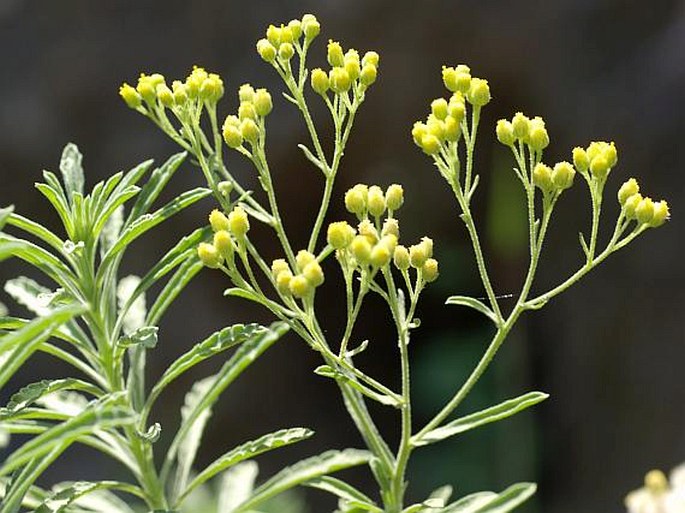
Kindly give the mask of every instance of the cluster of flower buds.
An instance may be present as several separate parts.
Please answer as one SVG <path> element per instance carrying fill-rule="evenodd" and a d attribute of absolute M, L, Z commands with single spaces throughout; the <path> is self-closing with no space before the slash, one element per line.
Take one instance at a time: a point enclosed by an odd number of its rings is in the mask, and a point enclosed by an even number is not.
<path fill-rule="evenodd" d="M 604 182 L 612 168 L 617 164 L 618 158 L 616 146 L 613 142 L 610 143 L 598 141 L 590 143 L 588 147 L 584 149 L 580 147 L 574 148 L 572 153 L 574 163 L 579 172 L 587 177 L 589 172 L 594 179 Z"/>
<path fill-rule="evenodd" d="M 296 268 L 294 273 L 284 258 L 274 260 L 271 267 L 273 280 L 276 287 L 280 294 L 287 296 L 291 295 L 297 298 L 304 298 L 308 296 L 318 287 L 324 283 L 324 275 L 321 267 L 315 256 L 307 250 L 300 250 L 295 257 L 296 263 Z"/>
<path fill-rule="evenodd" d="M 147 111 L 154 112 L 156 108 L 169 108 L 178 113 L 189 104 L 195 105 L 202 104 L 216 104 L 224 93 L 224 87 L 222 79 L 216 73 L 209 73 L 203 68 L 195 66 L 184 82 L 175 79 L 170 88 L 166 83 L 164 76 L 158 73 L 147 75 L 142 73 L 135 88 L 126 83 L 121 86 L 119 92 L 121 97 L 130 108 L 137 110 L 143 108 Z"/>
<path fill-rule="evenodd" d="M 310 14 L 305 14 L 301 20 L 295 19 L 291 20 L 287 25 L 282 24 L 279 28 L 271 24 L 266 31 L 266 37 L 258 41 L 256 47 L 259 54 L 265 62 L 274 63 L 278 61 L 284 63 L 289 62 L 295 54 L 296 48 L 302 48 L 302 40 L 304 40 L 304 45 L 308 46 L 313 39 L 317 37 L 320 31 L 320 24 L 314 15 Z"/>
<path fill-rule="evenodd" d="M 650 197 L 643 197 L 640 193 L 639 183 L 633 178 L 629 178 L 620 188 L 617 195 L 624 215 L 628 220 L 635 220 L 639 226 L 645 225 L 649 227 L 657 227 L 662 225 L 670 218 L 669 208 L 667 202 L 663 200 L 654 202 Z"/>
<path fill-rule="evenodd" d="M 273 103 L 270 93 L 265 89 L 255 89 L 249 84 L 243 84 L 239 89 L 238 95 L 240 103 L 237 115 L 230 115 L 226 117 L 222 129 L 223 136 L 224 140 L 229 147 L 234 149 L 242 146 L 245 141 L 253 145 L 258 141 L 260 134 L 260 128 L 261 120 L 269 114 L 273 108 Z"/>
<path fill-rule="evenodd" d="M 576 173 L 573 165 L 565 161 L 555 164 L 553 168 L 543 163 L 537 163 L 533 169 L 532 176 L 533 184 L 540 188 L 544 195 L 555 196 L 560 195 L 562 191 L 571 187 Z"/>
<path fill-rule="evenodd" d="M 377 185 L 369 186 L 362 184 L 357 184 L 346 192 L 345 197 L 345 205 L 347 210 L 357 216 L 359 220 L 363 220 L 367 219 L 369 215 L 377 219 L 384 215 L 387 211 L 389 217 L 392 217 L 393 213 L 401 207 L 404 201 L 404 194 L 402 186 L 398 184 L 393 184 L 388 187 L 385 192 Z"/>
<path fill-rule="evenodd" d="M 498 140 L 503 144 L 512 147 L 516 142 L 521 142 L 529 146 L 532 151 L 539 152 L 545 149 L 550 144 L 550 139 L 544 121 L 541 117 L 537 116 L 531 119 L 522 113 L 518 111 L 513 117 L 511 121 L 505 119 L 501 119 L 497 122 L 496 129 L 496 135 Z"/>
<path fill-rule="evenodd" d="M 342 94 L 352 90 L 365 90 L 376 81 L 379 61 L 379 54 L 373 51 L 366 52 L 361 59 L 358 50 L 350 49 L 345 52 L 339 42 L 329 41 L 327 49 L 327 60 L 331 67 L 328 73 L 320 68 L 313 69 L 311 73 L 311 87 L 317 93 L 323 96 L 330 90 L 335 94 Z"/>
<path fill-rule="evenodd" d="M 219 268 L 225 261 L 230 264 L 233 260 L 236 249 L 243 247 L 247 233 L 250 227 L 248 216 L 244 209 L 236 205 L 228 216 L 216 209 L 211 212 L 209 216 L 209 221 L 214 234 L 212 243 L 201 243 L 198 245 L 197 252 L 201 261 L 206 267 L 213 268 Z"/>
<path fill-rule="evenodd" d="M 401 206 L 403 201 L 403 194 L 401 186 L 394 184 L 389 187 L 384 196 L 380 187 L 358 184 L 349 190 L 345 197 L 345 203 L 348 210 L 361 220 L 356 229 L 345 221 L 334 222 L 329 225 L 327 233 L 327 241 L 336 251 L 336 255 L 342 266 L 349 265 L 355 268 L 365 269 L 369 267 L 376 269 L 386 267 L 393 261 L 398 269 L 405 271 L 411 266 L 420 270 L 426 282 L 434 281 L 438 275 L 438 262 L 432 258 L 433 246 L 432 240 L 426 237 L 420 243 L 408 249 L 398 243 L 400 235 L 398 221 L 392 217 L 393 212 Z M 375 227 L 380 225 L 380 218 L 387 210 L 388 216 L 383 221 L 380 231 Z M 375 224 L 369 220 L 368 214 L 375 218 Z"/>

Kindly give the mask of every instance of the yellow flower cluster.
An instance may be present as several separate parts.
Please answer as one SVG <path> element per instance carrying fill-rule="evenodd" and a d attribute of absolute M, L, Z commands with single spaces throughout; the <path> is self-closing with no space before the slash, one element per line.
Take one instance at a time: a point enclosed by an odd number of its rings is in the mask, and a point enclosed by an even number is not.
<path fill-rule="evenodd" d="M 171 87 L 166 84 L 165 77 L 158 73 L 149 75 L 141 74 L 136 87 L 125 83 L 120 87 L 119 94 L 128 106 L 133 109 L 153 112 L 157 109 L 168 108 L 175 110 L 185 108 L 189 103 L 193 105 L 204 104 L 215 104 L 224 95 L 224 87 L 222 79 L 216 73 L 209 73 L 203 68 L 195 66 L 184 82 L 177 80 L 173 81 Z"/>
<path fill-rule="evenodd" d="M 287 296 L 291 295 L 297 298 L 304 298 L 312 294 L 315 289 L 324 283 L 324 275 L 321 267 L 315 256 L 307 250 L 300 250 L 295 257 L 296 263 L 296 269 L 293 271 L 288 264 L 285 259 L 278 259 L 274 260 L 271 267 L 274 284 L 280 294 Z"/>
<path fill-rule="evenodd" d="M 590 172 L 592 177 L 603 182 L 606 179 L 611 169 L 617 164 L 618 158 L 616 146 L 613 142 L 609 143 L 600 141 L 590 142 L 588 147 L 584 149 L 580 147 L 573 148 L 573 160 L 576 167 L 581 174 L 586 174 Z"/>
<path fill-rule="evenodd" d="M 549 135 L 546 129 L 544 120 L 538 116 L 531 119 L 522 113 L 518 111 L 513 117 L 511 121 L 505 119 L 501 119 L 497 122 L 496 129 L 496 134 L 499 141 L 503 144 L 508 146 L 512 146 L 517 142 L 521 142 L 529 146 L 532 151 L 539 152 L 543 150 L 549 145 L 550 141 Z"/>
<path fill-rule="evenodd" d="M 279 28 L 271 24 L 266 31 L 266 37 L 258 41 L 256 47 L 259 54 L 265 62 L 273 63 L 277 62 L 286 63 L 290 61 L 295 54 L 296 49 L 301 51 L 303 42 L 307 47 L 311 42 L 320 32 L 320 24 L 314 15 L 310 14 L 305 14 L 301 20 L 293 19 L 286 25 L 282 24 Z"/>
<path fill-rule="evenodd" d="M 545 195 L 555 196 L 560 195 L 562 191 L 571 187 L 576 173 L 573 165 L 565 161 L 555 164 L 553 168 L 543 163 L 537 163 L 533 169 L 532 176 L 533 184 L 539 188 Z"/>
<path fill-rule="evenodd" d="M 222 129 L 223 136 L 224 140 L 229 147 L 234 149 L 242 146 L 245 140 L 253 145 L 258 141 L 261 131 L 260 127 L 262 119 L 268 115 L 273 109 L 273 103 L 270 93 L 265 89 L 255 89 L 249 84 L 243 84 L 239 89 L 238 95 L 240 102 L 237 115 L 230 115 L 226 117 Z"/>
<path fill-rule="evenodd" d="M 388 187 L 385 194 L 379 186 L 369 186 L 359 183 L 346 192 L 345 201 L 347 209 L 358 216 L 360 222 L 355 230 L 347 221 L 332 222 L 327 229 L 327 241 L 336 251 L 336 255 L 341 265 L 364 269 L 369 268 L 376 269 L 387 267 L 392 261 L 399 270 L 406 271 L 410 266 L 419 270 L 427 283 L 438 278 L 438 263 L 433 257 L 433 244 L 431 239 L 424 237 L 420 243 L 409 248 L 399 245 L 399 225 L 397 220 L 392 217 L 393 212 L 401 207 L 404 198 L 401 185 L 394 184 Z M 387 211 L 388 215 L 381 224 L 381 216 Z M 375 223 L 368 219 L 369 214 L 375 218 Z"/>
<path fill-rule="evenodd" d="M 244 244 L 245 238 L 250 226 L 247 214 L 241 207 L 235 206 L 228 216 L 216 209 L 211 212 L 209 216 L 210 225 L 214 232 L 213 243 L 201 243 L 198 245 L 197 252 L 202 263 L 209 268 L 219 268 L 226 260 L 229 264 L 233 261 L 235 250 Z"/>
<path fill-rule="evenodd" d="M 458 141 L 461 136 L 461 124 L 465 116 L 467 102 L 475 108 L 480 108 L 488 103 L 491 98 L 490 90 L 487 80 L 471 76 L 470 68 L 462 64 L 455 67 L 443 67 L 442 73 L 444 86 L 453 94 L 449 99 L 441 98 L 435 99 L 431 104 L 431 111 L 425 122 L 416 122 L 412 129 L 412 136 L 416 145 L 429 155 L 434 155 L 440 152 L 444 145 Z"/>
<path fill-rule="evenodd" d="M 670 217 L 669 207 L 665 200 L 655 201 L 648 197 L 644 197 L 639 193 L 640 188 L 638 182 L 633 178 L 629 178 L 620 188 L 617 195 L 624 215 L 628 220 L 634 220 L 640 225 L 646 225 L 649 227 L 657 227 L 663 225 Z"/>
<path fill-rule="evenodd" d="M 311 87 L 318 94 L 325 95 L 329 90 L 336 94 L 341 94 L 353 89 L 363 91 L 376 81 L 379 61 L 379 54 L 373 51 L 366 52 L 361 59 L 358 50 L 350 49 L 344 52 L 340 43 L 331 40 L 328 44 L 327 51 L 327 60 L 331 67 L 328 73 L 320 68 L 313 69 L 311 73 Z"/>

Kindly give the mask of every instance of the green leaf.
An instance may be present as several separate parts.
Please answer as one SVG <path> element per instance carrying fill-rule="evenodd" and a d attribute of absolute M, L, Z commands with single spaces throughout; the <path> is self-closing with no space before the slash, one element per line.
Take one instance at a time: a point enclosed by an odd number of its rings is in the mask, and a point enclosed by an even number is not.
<path fill-rule="evenodd" d="M 531 497 L 536 492 L 536 485 L 533 483 L 519 483 L 511 486 L 502 492 L 498 494 L 491 492 L 480 492 L 467 496 L 452 504 L 447 506 L 441 513 L 506 513 L 513 510 Z"/>
<path fill-rule="evenodd" d="M 158 340 L 158 332 L 159 328 L 156 326 L 144 326 L 130 334 L 120 338 L 117 343 L 121 348 L 128 348 L 140 345 L 145 348 L 150 349 L 156 347 Z"/>
<path fill-rule="evenodd" d="M 114 481 L 87 482 L 86 481 L 76 482 L 63 484 L 48 497 L 35 509 L 34 513 L 61 513 L 69 511 L 72 504 L 75 506 L 83 506 L 81 499 L 90 494 L 103 490 L 116 490 L 126 492 L 144 499 L 145 497 L 144 493 L 137 487 L 130 484 Z M 131 511 L 128 507 L 126 511 Z"/>
<path fill-rule="evenodd" d="M 268 306 L 268 304 L 264 297 L 258 294 L 254 293 L 241 288 L 234 287 L 225 290 L 223 294 L 227 296 L 237 297 L 255 302 L 264 306 Z"/>
<path fill-rule="evenodd" d="M 149 230 L 171 217 L 175 214 L 210 194 L 211 190 L 204 188 L 197 188 L 181 194 L 163 207 L 151 214 L 144 214 L 128 225 L 110 251 L 106 255 L 105 260 L 111 259 L 137 238 Z"/>
<path fill-rule="evenodd" d="M 167 183 L 186 158 L 186 153 L 182 152 L 172 156 L 160 167 L 154 170 L 147 182 L 143 187 L 141 192 L 132 209 L 126 224 L 130 224 L 141 215 L 147 213 Z"/>
<path fill-rule="evenodd" d="M 18 214 L 14 213 L 7 219 L 7 223 L 20 229 L 38 238 L 49 245 L 56 250 L 61 252 L 64 244 L 64 241 L 45 227 L 33 221 Z"/>
<path fill-rule="evenodd" d="M 85 312 L 86 308 L 80 305 L 69 305 L 55 310 L 43 317 L 39 317 L 22 328 L 0 337 L 0 358 L 5 359 L 4 363 L 0 368 L 0 390 L 21 366 L 58 327 L 76 315 Z"/>
<path fill-rule="evenodd" d="M 7 281 L 4 286 L 5 292 L 13 298 L 18 303 L 24 306 L 30 311 L 39 316 L 48 314 L 52 309 L 48 306 L 52 290 L 42 286 L 32 279 L 24 276 L 20 276 Z"/>
<path fill-rule="evenodd" d="M 111 248 L 120 235 L 124 220 L 124 206 L 121 205 L 115 209 L 106 221 L 99 235 L 100 256 L 103 257 Z"/>
<path fill-rule="evenodd" d="M 497 498 L 497 494 L 489 491 L 484 491 L 471 494 L 460 499 L 444 508 L 440 513 L 475 513 L 479 511 L 482 506 Z"/>
<path fill-rule="evenodd" d="M 71 444 L 80 438 L 98 431 L 135 422 L 135 417 L 129 409 L 114 405 L 109 401 L 98 401 L 88 407 L 78 415 L 49 429 L 40 435 L 25 443 L 8 457 L 0 468 L 0 475 L 6 475 L 34 459 L 39 458 L 56 448 Z"/>
<path fill-rule="evenodd" d="M 322 490 L 337 496 L 345 501 L 349 506 L 353 506 L 360 509 L 374 513 L 383 513 L 383 510 L 376 505 L 373 500 L 351 485 L 339 479 L 329 476 L 322 476 L 303 483 L 303 485 Z"/>
<path fill-rule="evenodd" d="M 259 504 L 293 487 L 319 477 L 326 475 L 348 468 L 368 463 L 371 457 L 370 452 L 353 449 L 346 449 L 342 451 L 332 450 L 304 460 L 282 470 L 255 490 L 251 498 L 236 507 L 233 513 L 237 513 L 253 509 Z"/>
<path fill-rule="evenodd" d="M 497 405 L 452 421 L 442 426 L 430 431 L 418 438 L 412 437 L 412 445 L 416 447 L 430 444 L 489 423 L 499 421 L 515 414 L 548 398 L 548 394 L 540 392 L 530 392 L 516 398 L 505 401 Z"/>
<path fill-rule="evenodd" d="M 35 186 L 49 201 L 59 216 L 62 223 L 69 238 L 74 237 L 74 224 L 71 217 L 71 211 L 68 203 L 61 190 L 61 187 L 58 189 L 50 185 L 42 183 L 36 183 Z M 54 176 L 47 171 L 43 173 L 45 177 Z"/>
<path fill-rule="evenodd" d="M 227 387 L 268 348 L 289 330 L 288 324 L 278 322 L 271 325 L 268 330 L 263 331 L 253 336 L 242 344 L 229 360 L 225 363 L 216 375 L 212 388 L 202 399 L 181 425 L 168 451 L 162 474 L 164 476 L 168 475 L 169 469 L 181 442 L 197 417 L 201 415 L 204 410 L 211 407 Z"/>
<path fill-rule="evenodd" d="M 469 307 L 474 309 L 488 317 L 492 321 L 497 324 L 498 320 L 497 317 L 492 310 L 479 300 L 471 297 L 454 295 L 450 297 L 446 300 L 446 304 L 451 305 L 457 305 Z"/>
<path fill-rule="evenodd" d="M 314 432 L 305 428 L 292 428 L 288 429 L 283 429 L 263 436 L 255 440 L 244 443 L 226 453 L 216 460 L 196 476 L 179 497 L 177 502 L 177 506 L 196 488 L 216 475 L 222 472 L 226 469 L 244 460 L 252 458 L 260 454 L 305 440 L 313 436 Z"/>
<path fill-rule="evenodd" d="M 9 219 L 14 210 L 14 206 L 12 205 L 7 206 L 9 207 L 0 208 L 0 230 L 2 230 Z"/>
<path fill-rule="evenodd" d="M 228 327 L 216 332 L 196 345 L 173 362 L 166 370 L 153 389 L 152 395 L 156 396 L 175 379 L 194 366 L 207 359 L 246 341 L 264 336 L 271 333 L 271 329 L 255 324 L 244 325 L 239 324 Z"/>
<path fill-rule="evenodd" d="M 91 394 L 97 397 L 102 394 L 102 390 L 87 382 L 73 378 L 64 378 L 66 379 L 44 380 L 30 384 L 22 388 L 11 397 L 6 407 L 0 409 L 0 420 L 5 420 L 14 416 L 44 396 L 62 390 L 80 390 Z"/>
<path fill-rule="evenodd" d="M 82 155 L 75 144 L 69 142 L 65 147 L 62 154 L 60 162 L 60 170 L 63 177 L 65 191 L 69 199 L 73 201 L 73 197 L 75 193 L 83 194 L 84 185 L 85 179 L 82 164 Z"/>
<path fill-rule="evenodd" d="M 197 274 L 203 267 L 201 261 L 194 250 L 188 257 L 188 260 L 180 266 L 168 281 L 151 306 L 147 318 L 147 322 L 151 324 L 157 324 L 160 320 L 162 316 L 180 293 L 185 287 Z"/>
<path fill-rule="evenodd" d="M 100 236 L 106 224 L 119 209 L 131 198 L 139 194 L 140 188 L 134 185 L 132 185 L 119 192 L 112 193 L 112 196 L 108 199 L 103 207 L 98 211 L 92 213 L 94 221 L 89 231 L 94 236 Z M 112 241 L 109 245 L 114 245 Z M 117 236 L 114 241 L 118 240 Z"/>
<path fill-rule="evenodd" d="M 257 462 L 249 460 L 237 464 L 226 471 L 222 474 L 220 482 L 217 512 L 225 513 L 229 513 L 233 511 L 235 507 L 249 498 L 254 488 L 254 484 L 259 472 Z"/>

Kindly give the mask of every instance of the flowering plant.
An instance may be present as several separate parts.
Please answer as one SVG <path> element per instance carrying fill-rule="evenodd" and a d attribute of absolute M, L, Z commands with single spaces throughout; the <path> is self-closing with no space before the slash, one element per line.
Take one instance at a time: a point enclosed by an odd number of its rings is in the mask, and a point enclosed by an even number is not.
<path fill-rule="evenodd" d="M 321 29 L 314 15 L 269 28 L 256 46 L 258 54 L 278 73 L 285 87 L 284 98 L 298 109 L 308 130 L 309 142 L 298 146 L 323 179 L 322 198 L 307 241 L 294 241 L 287 233 L 267 155 L 267 119 L 275 104 L 268 90 L 245 84 L 238 89 L 238 111 L 219 122 L 218 105 L 225 92 L 222 78 L 196 66 L 185 80 L 167 81 L 160 73 L 142 74 L 135 87 L 124 83 L 119 92 L 128 106 L 151 120 L 200 167 L 207 187 L 189 191 L 150 213 L 157 196 L 186 156 L 179 154 L 151 173 L 142 188 L 136 185 L 150 168 L 150 162 L 98 184 L 84 196 L 81 156 L 73 145 L 66 148 L 61 165 L 63 184 L 50 172 L 38 187 L 55 208 L 67 232 L 64 240 L 44 227 L 5 208 L 1 223 L 35 237 L 41 245 L 2 232 L 0 255 L 21 257 L 57 284 L 56 292 L 25 278 L 10 282 L 5 289 L 38 315 L 34 320 L 3 317 L 0 355 L 7 363 L 0 372 L 0 388 L 34 351 L 44 351 L 73 365 L 79 377 L 39 382 L 19 390 L 0 413 L 0 431 L 37 435 L 12 452 L 0 468 L 6 487 L 0 513 L 12 513 L 27 507 L 42 511 L 131 511 L 120 492 L 139 498 L 149 510 L 171 511 L 186 507 L 193 491 L 221 476 L 220 512 L 254 511 L 276 495 L 300 484 L 336 495 L 340 512 L 505 512 L 517 507 L 536 491 L 533 483 L 517 483 L 501 492 L 480 492 L 453 500 L 451 486 L 443 485 L 422 501 L 407 505 L 407 466 L 415 450 L 515 414 L 547 398 L 543 392 L 529 392 L 480 411 L 450 418 L 482 376 L 522 313 L 539 309 L 636 237 L 668 220 L 668 204 L 641 196 L 636 179 L 627 180 L 617 192 L 620 209 L 610 241 L 600 250 L 599 229 L 606 183 L 619 158 L 614 143 L 596 142 L 572 150 L 572 162 L 545 165 L 542 154 L 551 141 L 543 119 L 518 113 L 497 123 L 496 138 L 511 150 L 526 199 L 530 253 L 529 268 L 512 308 L 505 312 L 490 278 L 471 206 L 480 180 L 473 164 L 481 111 L 491 100 L 489 82 L 472 75 L 469 66 L 444 67 L 441 75 L 449 97 L 433 100 L 426 122 L 417 122 L 411 131 L 415 144 L 428 156 L 453 192 L 472 245 L 487 301 L 458 294 L 446 302 L 475 309 L 492 321 L 492 339 L 477 366 L 430 421 L 418 428 L 412 417 L 410 341 L 421 325 L 416 313 L 423 290 L 439 277 L 438 249 L 427 235 L 404 245 L 398 215 L 405 197 L 402 185 L 357 184 L 343 195 L 349 219 L 329 221 L 327 215 L 355 117 L 377 78 L 380 58 L 375 51 L 360 53 L 329 40 L 326 55 L 330 70 L 307 68 L 307 56 Z M 299 427 L 272 432 L 231 450 L 196 474 L 192 467 L 211 408 L 237 376 L 289 329 L 322 357 L 316 373 L 334 381 L 367 449 L 332 450 L 294 464 L 255 488 L 256 470 L 249 460 L 258 454 L 311 437 L 313 431 Z M 157 343 L 157 326 L 165 310 L 202 266 L 220 271 L 227 277 L 227 295 L 255 302 L 270 311 L 278 321 L 271 326 L 239 325 L 221 329 L 180 356 L 150 388 L 144 383 L 146 355 Z M 578 270 L 549 291 L 533 294 L 534 280 L 552 215 L 564 191 L 573 185 L 578 173 L 588 187 L 593 216 L 589 236 L 579 236 L 584 259 Z M 122 254 L 134 240 L 184 208 L 210 195 L 216 203 L 208 223 L 182 239 L 143 278 L 118 276 Z M 394 329 L 401 386 L 397 391 L 368 373 L 354 361 L 370 345 L 357 321 L 367 298 L 375 294 L 386 304 Z M 131 472 L 134 480 L 69 483 L 48 491 L 34 484 L 45 468 L 74 442 L 84 443 L 123 463 Z M 153 453 L 162 427 L 152 421 L 154 404 L 167 385 L 200 361 L 238 346 L 219 373 L 197 383 L 187 395 L 180 425 L 158 468 Z M 318 290 L 338 273 L 342 276 L 344 329 L 338 335 L 326 328 L 317 309 Z M 379 493 L 364 492 L 331 474 L 346 467 L 369 464 Z M 368 405 L 369 400 L 398 412 L 400 438 L 394 443 L 378 429 Z M 237 153 L 253 165 L 263 192 L 262 198 L 242 186 L 231 171 L 230 158 Z M 325 145 L 309 108 L 312 94 L 327 107 L 334 133 L 331 147 Z M 274 233 L 281 255 L 268 259 L 249 234 L 256 222 Z M 144 295 L 153 284 L 171 275 L 148 311 Z M 65 342 L 69 350 L 49 342 L 50 337 Z"/>

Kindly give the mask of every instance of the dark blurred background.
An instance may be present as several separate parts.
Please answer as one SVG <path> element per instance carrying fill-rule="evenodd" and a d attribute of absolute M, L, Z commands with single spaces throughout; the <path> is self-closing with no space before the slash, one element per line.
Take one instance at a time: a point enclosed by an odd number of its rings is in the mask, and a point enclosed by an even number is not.
<path fill-rule="evenodd" d="M 676 1 L 621 1 L 559 0 L 551 2 L 359 0 L 233 2 L 228 0 L 58 1 L 0 0 L 0 202 L 57 230 L 57 219 L 33 186 L 44 168 L 57 171 L 62 145 L 72 140 L 84 151 L 88 185 L 153 156 L 158 163 L 179 150 L 148 121 L 126 108 L 116 93 L 121 81 L 134 81 L 140 71 L 160 71 L 169 79 L 183 78 L 194 63 L 222 74 L 227 88 L 222 115 L 237 108 L 236 89 L 245 81 L 279 92 L 276 74 L 256 56 L 254 45 L 268 24 L 315 12 L 324 29 L 312 52 L 314 63 L 322 62 L 328 37 L 363 51 L 373 48 L 381 54 L 380 75 L 360 113 L 342 167 L 330 220 L 345 217 L 341 196 L 354 183 L 404 183 L 407 200 L 400 214 L 405 242 L 427 234 L 434 238 L 443 276 L 426 293 L 419 313 L 423 323 L 412 344 L 416 426 L 428 420 L 463 380 L 484 349 L 491 328 L 472 312 L 442 305 L 448 294 L 482 295 L 468 239 L 449 191 L 430 163 L 412 143 L 408 132 L 414 121 L 425 116 L 431 99 L 445 94 L 439 77 L 442 64 L 469 63 L 474 74 L 489 79 L 494 99 L 484 112 L 477 163 L 481 179 L 475 209 L 498 294 L 516 292 L 528 262 L 522 194 L 511 170 L 514 161 L 493 136 L 494 121 L 518 111 L 544 116 L 552 139 L 545 161 L 569 160 L 572 147 L 595 139 L 616 141 L 620 160 L 609 181 L 603 233 L 611 229 L 618 210 L 613 194 L 623 180 L 636 175 L 649 196 L 669 199 L 674 219 L 663 228 L 649 232 L 543 310 L 523 317 L 496 361 L 462 409 L 462 414 L 536 388 L 552 394 L 549 400 L 520 416 L 416 453 L 411 469 L 410 499 L 421 500 L 436 486 L 453 483 L 457 496 L 480 489 L 500 489 L 515 481 L 534 480 L 540 483 L 539 495 L 522 512 L 622 512 L 622 498 L 651 467 L 669 469 L 685 459 L 684 290 L 682 214 L 685 152 L 685 3 Z M 231 389 L 214 412 L 199 463 L 206 464 L 233 445 L 267 431 L 301 424 L 317 430 L 315 439 L 260 459 L 263 477 L 295 459 L 328 448 L 362 445 L 332 383 L 311 373 L 320 361 L 301 341 L 290 335 L 267 353 Z M 216 273 L 204 271 L 171 310 L 160 330 L 161 342 L 150 356 L 150 380 L 191 344 L 229 323 L 255 320 L 269 323 L 269 315 L 247 303 L 221 297 L 227 283 Z M 295 146 L 307 139 L 303 124 L 292 106 L 275 95 L 276 107 L 269 119 L 269 154 L 291 237 L 304 245 L 320 195 L 320 179 Z M 588 230 L 590 207 L 582 179 L 560 201 L 535 288 L 541 293 L 564 279 L 582 263 L 576 232 Z M 212 204 L 207 200 L 132 247 L 126 271 L 140 274 L 178 238 L 204 222 Z M 366 316 L 371 347 L 358 361 L 372 374 L 397 385 L 396 345 L 382 321 L 383 310 L 371 307 Z M 47 479 L 118 476 L 118 472 L 84 450 L 69 468 L 59 462 Z M 213 361 L 179 382 L 155 416 L 171 434 L 184 393 L 193 381 L 219 367 Z M 8 389 L 64 372 L 49 360 L 38 357 Z M 201 173 L 189 163 L 176 175 L 166 198 L 203 183 Z M 339 327 L 340 294 L 330 286 L 331 295 L 320 303 L 333 331 Z M 393 411 L 374 409 L 384 432 L 395 437 L 398 417 Z M 256 187 L 253 171 L 233 154 L 229 163 L 245 184 Z M 322 494 L 307 494 L 311 512 L 331 510 L 331 501 Z M 11 261 L 0 268 L 2 282 L 25 269 Z M 310 100 L 323 126 L 327 122 L 318 97 Z M 336 273 L 333 265 L 326 270 L 331 283 Z"/>

